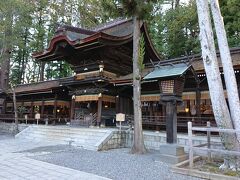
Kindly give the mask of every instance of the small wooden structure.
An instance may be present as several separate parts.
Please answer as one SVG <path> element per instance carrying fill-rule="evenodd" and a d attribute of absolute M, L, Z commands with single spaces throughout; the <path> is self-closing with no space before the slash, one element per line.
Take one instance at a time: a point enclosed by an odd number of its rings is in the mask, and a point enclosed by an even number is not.
<path fill-rule="evenodd" d="M 167 143 L 173 144 L 177 143 L 177 105 L 182 103 L 182 97 L 183 89 L 185 82 L 187 71 L 193 70 L 191 66 L 184 63 L 179 63 L 179 64 L 156 67 L 153 71 L 144 77 L 143 80 L 147 81 L 156 80 L 158 81 L 160 92 L 160 101 L 166 108 L 166 117 L 165 121 L 166 121 Z"/>

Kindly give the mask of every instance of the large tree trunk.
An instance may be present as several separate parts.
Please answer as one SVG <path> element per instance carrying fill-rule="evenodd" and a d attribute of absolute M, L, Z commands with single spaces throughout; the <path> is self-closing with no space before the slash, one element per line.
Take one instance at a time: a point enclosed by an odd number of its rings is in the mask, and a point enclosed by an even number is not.
<path fill-rule="evenodd" d="M 40 81 L 44 81 L 44 72 L 45 66 L 45 62 L 41 62 L 40 65 L 41 66 L 40 69 Z"/>
<path fill-rule="evenodd" d="M 210 17 L 209 11 L 208 0 L 197 0 L 197 6 L 199 22 L 200 32 L 200 39 L 202 51 L 202 56 L 207 78 L 209 89 L 213 110 L 216 122 L 219 128 L 233 129 L 233 126 L 224 95 L 220 74 L 216 53 L 214 42 L 213 33 Z M 233 150 L 239 150 L 239 144 L 237 140 L 236 135 L 232 134 L 221 133 L 220 135 L 222 143 L 226 149 Z"/>
<path fill-rule="evenodd" d="M 232 121 L 235 128 L 236 129 L 240 129 L 240 106 L 238 90 L 237 86 L 236 77 L 234 71 L 231 57 L 227 39 L 226 32 L 224 26 L 223 18 L 221 15 L 220 9 L 219 5 L 218 0 L 211 0 L 211 8 L 214 22 L 217 36 L 221 59 L 223 67 L 224 75 L 228 98 L 231 115 Z M 240 134 L 237 134 L 238 140 L 239 142 L 240 140 Z"/>
<path fill-rule="evenodd" d="M 133 18 L 134 26 L 133 45 L 133 93 L 134 113 L 134 131 L 133 146 L 131 152 L 134 153 L 142 154 L 146 152 L 146 149 L 144 143 L 142 128 L 142 117 L 141 102 L 140 98 L 141 94 L 141 79 L 139 63 L 139 49 L 140 31 L 140 21 L 135 15 Z"/>
<path fill-rule="evenodd" d="M 12 32 L 13 16 L 11 11 L 10 9 L 7 13 L 6 17 L 6 21 L 8 22 L 5 27 L 4 34 L 5 35 L 4 39 L 3 50 L 3 55 L 1 59 L 1 70 L 0 85 L 2 90 L 5 91 L 9 88 L 9 76 L 10 62 L 12 47 L 12 41 L 11 43 L 12 37 Z"/>

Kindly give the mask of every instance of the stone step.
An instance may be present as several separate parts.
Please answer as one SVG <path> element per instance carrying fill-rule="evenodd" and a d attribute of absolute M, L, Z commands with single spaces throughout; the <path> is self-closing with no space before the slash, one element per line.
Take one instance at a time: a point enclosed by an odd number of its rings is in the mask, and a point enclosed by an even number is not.
<path fill-rule="evenodd" d="M 49 126 L 34 125 L 29 127 L 14 137 L 21 139 L 26 139 L 32 141 L 42 141 L 53 142 L 57 144 L 66 144 L 90 150 L 94 150 L 95 151 L 99 149 L 98 144 L 102 144 L 100 143 L 112 132 L 109 130 L 98 129 L 84 128 L 71 128 L 67 127 Z"/>
<path fill-rule="evenodd" d="M 97 140 L 101 138 L 103 136 L 101 135 L 102 136 L 96 135 L 89 135 L 75 134 L 73 133 L 69 134 L 65 134 L 57 132 L 47 132 L 49 133 L 38 131 L 33 131 L 29 132 L 25 132 L 22 134 L 26 135 L 37 136 L 53 136 L 61 138 L 62 137 L 71 138 L 69 137 L 74 138 L 82 138 L 86 139 Z"/>
<path fill-rule="evenodd" d="M 28 134 L 30 133 L 41 134 L 50 135 L 54 135 L 59 136 L 57 135 L 62 136 L 75 136 L 90 137 L 100 137 L 104 135 L 105 134 L 96 134 L 98 133 L 94 134 L 90 134 L 84 133 L 85 134 L 79 133 L 65 133 L 54 131 L 56 132 L 49 131 L 51 132 L 36 131 L 31 131 L 33 132 L 29 132 Z"/>
<path fill-rule="evenodd" d="M 99 141 L 101 137 L 96 138 L 76 136 L 49 136 L 42 134 L 44 135 L 38 134 L 29 134 L 24 137 L 26 137 L 34 139 L 53 139 L 57 141 L 63 141 L 70 142 L 68 141 L 83 142 L 93 142 L 95 143 Z"/>
<path fill-rule="evenodd" d="M 78 128 L 80 129 L 61 129 L 55 128 L 57 129 L 52 128 L 46 129 L 48 128 L 43 128 L 31 127 L 31 128 L 36 130 L 37 128 L 37 130 L 46 131 L 55 131 L 66 132 L 81 133 L 96 133 L 103 134 L 107 132 L 107 131 L 92 130 L 88 131 L 84 129 Z"/>
<path fill-rule="evenodd" d="M 43 136 L 43 137 L 27 136 L 23 136 L 25 137 L 21 137 L 21 139 L 33 140 L 48 141 L 49 141 L 61 144 L 69 144 L 71 140 L 71 144 L 74 145 L 80 145 L 84 146 L 86 144 L 93 146 L 99 141 L 84 139 L 77 139 L 63 138 L 61 139 L 57 137 L 49 137 Z"/>
<path fill-rule="evenodd" d="M 105 134 L 107 132 L 101 133 L 103 132 L 80 132 L 82 131 L 76 132 L 67 131 L 51 130 L 46 130 L 36 129 L 32 129 L 32 131 L 36 132 L 49 133 L 47 134 L 51 133 L 68 134 L 70 135 L 75 134 L 82 135 L 99 136 L 97 135 L 101 136 Z"/>
<path fill-rule="evenodd" d="M 29 130 L 36 132 L 44 132 L 48 133 L 52 132 L 55 133 L 53 132 L 64 134 L 73 134 L 88 135 L 102 135 L 106 133 L 107 132 L 109 131 L 104 132 L 94 131 L 87 132 L 86 130 L 84 131 L 79 131 L 81 130 L 76 131 L 72 130 L 74 131 L 70 130 L 66 131 L 67 130 L 51 129 L 45 129 L 33 127 L 30 127 L 28 131 L 31 131 Z"/>
<path fill-rule="evenodd" d="M 80 132 L 78 131 L 85 132 L 83 131 L 88 132 L 95 132 L 104 133 L 108 132 L 108 130 L 96 128 L 83 128 L 69 127 L 53 126 L 38 125 L 34 125 L 32 126 L 31 127 L 31 128 L 35 128 L 44 130 L 48 129 L 47 130 L 51 129 L 54 130 L 60 130 L 67 131 L 76 132 L 74 131 Z"/>

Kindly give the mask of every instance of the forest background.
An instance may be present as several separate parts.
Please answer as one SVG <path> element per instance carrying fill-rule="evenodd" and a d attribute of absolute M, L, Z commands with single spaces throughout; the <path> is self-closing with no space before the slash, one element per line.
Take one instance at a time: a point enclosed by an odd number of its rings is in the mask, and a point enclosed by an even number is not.
<path fill-rule="evenodd" d="M 44 78 L 46 80 L 56 79 L 73 75 L 70 67 L 65 61 L 54 61 L 41 64 L 32 58 L 32 53 L 46 49 L 57 28 L 63 25 L 70 25 L 87 29 L 91 29 L 101 24 L 123 16 L 123 12 L 119 11 L 118 5 L 118 1 L 110 0 L 5 0 L 0 1 L 0 53 L 1 63 L 6 62 L 5 52 L 10 53 L 6 60 L 10 62 L 10 81 L 12 85 L 36 82 L 40 81 L 40 72 L 43 67 L 45 71 Z M 199 30 L 196 4 L 195 0 L 191 0 L 187 3 L 183 0 L 157 0 L 147 22 L 150 35 L 155 47 L 163 59 L 167 59 L 177 57 L 199 53 L 201 52 L 199 40 Z M 240 47 L 240 5 L 237 0 L 221 0 L 220 5 L 224 21 L 230 47 Z"/>

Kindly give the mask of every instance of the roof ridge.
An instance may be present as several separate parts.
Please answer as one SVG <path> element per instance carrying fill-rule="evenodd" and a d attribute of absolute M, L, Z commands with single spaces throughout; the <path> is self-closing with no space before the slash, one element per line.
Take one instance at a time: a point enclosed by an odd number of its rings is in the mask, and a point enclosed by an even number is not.
<path fill-rule="evenodd" d="M 55 34 L 59 34 L 64 31 L 69 31 L 77 33 L 81 33 L 82 35 L 82 33 L 87 35 L 91 35 L 91 34 L 95 33 L 95 31 L 84 28 L 72 26 L 70 25 L 63 25 L 58 28 L 57 29 Z"/>
<path fill-rule="evenodd" d="M 132 19 L 127 18 L 129 19 L 127 19 L 123 17 L 118 17 L 120 18 L 117 18 L 111 21 L 109 21 L 105 23 L 99 25 L 92 28 L 91 29 L 91 30 L 96 31 L 101 31 L 105 29 L 110 28 L 112 27 L 120 24 L 131 20 Z"/>

